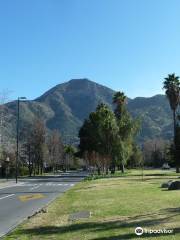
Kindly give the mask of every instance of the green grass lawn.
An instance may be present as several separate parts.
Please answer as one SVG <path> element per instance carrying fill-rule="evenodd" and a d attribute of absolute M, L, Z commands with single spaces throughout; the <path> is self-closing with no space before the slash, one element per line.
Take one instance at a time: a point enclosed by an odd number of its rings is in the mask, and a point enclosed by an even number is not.
<path fill-rule="evenodd" d="M 41 213 L 26 221 L 13 232 L 4 239 L 8 240 L 12 239 L 27 240 L 36 240 L 43 239 L 54 240 L 58 239 L 67 240 L 103 240 L 146 239 L 162 239 L 166 240 L 173 239 L 180 240 L 180 191 L 169 191 L 160 188 L 161 183 L 167 180 L 177 178 L 176 174 L 170 171 L 154 170 L 145 170 L 143 182 L 140 170 L 134 170 L 129 172 L 124 177 L 108 178 L 82 182 L 67 192 L 52 203 L 48 208 L 47 213 Z M 176 234 L 168 235 L 163 234 L 153 235 L 147 234 L 140 237 L 136 236 L 133 230 L 138 226 L 148 229 L 173 229 Z M 91 217 L 87 219 L 70 222 L 67 220 L 70 213 L 87 210 L 92 213 Z"/>
<path fill-rule="evenodd" d="M 93 174 L 85 179 L 89 180 L 93 180 L 105 178 L 109 178 L 124 177 L 128 177 L 133 176 L 140 177 L 141 175 L 142 179 L 144 176 L 148 177 L 148 176 L 153 178 L 158 177 L 166 178 L 172 176 L 178 176 L 178 173 L 177 175 L 174 169 L 174 171 L 172 170 L 153 169 L 152 169 L 133 169 L 129 170 L 126 170 L 125 173 L 123 173 L 120 171 L 116 171 L 115 174 L 111 174 L 110 171 L 108 175 L 105 175 L 107 174 L 101 175 Z"/>

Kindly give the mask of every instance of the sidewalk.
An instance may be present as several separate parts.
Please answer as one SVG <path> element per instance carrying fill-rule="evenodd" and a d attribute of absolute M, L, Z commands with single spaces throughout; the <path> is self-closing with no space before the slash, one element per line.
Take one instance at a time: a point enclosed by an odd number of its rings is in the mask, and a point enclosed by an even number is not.
<path fill-rule="evenodd" d="M 16 185 L 16 183 L 15 179 L 8 179 L 10 180 L 4 179 L 0 179 L 0 189 L 11 187 Z"/>

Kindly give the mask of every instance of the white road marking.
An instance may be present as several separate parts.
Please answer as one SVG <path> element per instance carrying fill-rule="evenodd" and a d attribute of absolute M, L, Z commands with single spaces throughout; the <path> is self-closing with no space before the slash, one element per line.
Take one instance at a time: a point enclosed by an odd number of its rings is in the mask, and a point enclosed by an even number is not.
<path fill-rule="evenodd" d="M 36 185 L 32 188 L 30 189 L 32 190 L 36 189 L 40 187 L 38 184 L 38 186 Z"/>
<path fill-rule="evenodd" d="M 41 186 L 50 186 L 54 187 L 59 186 L 73 186 L 76 184 L 68 183 L 55 183 L 49 182 L 51 183 L 45 183 L 35 184 L 31 184 L 28 183 L 20 186 L 23 186 L 32 187 L 31 190 L 38 188 Z"/>
<path fill-rule="evenodd" d="M 18 183 L 16 184 L 15 182 L 15 184 L 4 186 L 1 187 L 0 185 L 0 190 L 3 189 L 14 187 L 24 186 L 23 185 L 23 183 Z"/>
<path fill-rule="evenodd" d="M 51 183 L 46 183 L 47 186 L 51 186 L 53 184 Z"/>
<path fill-rule="evenodd" d="M 11 194 L 0 198 L 0 200 L 10 197 L 15 195 L 16 194 Z"/>

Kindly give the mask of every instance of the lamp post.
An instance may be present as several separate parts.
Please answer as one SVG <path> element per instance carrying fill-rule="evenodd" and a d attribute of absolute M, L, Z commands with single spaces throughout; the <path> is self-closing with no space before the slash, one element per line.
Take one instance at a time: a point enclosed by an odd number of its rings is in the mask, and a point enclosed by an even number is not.
<path fill-rule="evenodd" d="M 6 165 L 6 178 L 8 181 L 9 168 L 9 166 L 10 160 L 8 156 L 5 161 Z"/>
<path fill-rule="evenodd" d="M 141 162 L 142 168 L 142 182 L 144 179 L 144 146 L 143 143 L 141 148 L 142 152 L 142 164 Z"/>
<path fill-rule="evenodd" d="M 20 101 L 22 100 L 26 100 L 26 97 L 18 97 L 17 102 L 17 128 L 16 143 L 16 148 L 17 146 L 16 155 L 16 182 L 17 184 L 18 176 L 18 171 L 19 155 L 19 123 L 20 107 Z"/>

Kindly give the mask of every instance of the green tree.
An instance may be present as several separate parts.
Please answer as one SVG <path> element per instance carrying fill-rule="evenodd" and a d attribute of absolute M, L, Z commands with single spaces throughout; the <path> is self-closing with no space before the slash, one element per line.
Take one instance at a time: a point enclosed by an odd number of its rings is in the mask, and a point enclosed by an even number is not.
<path fill-rule="evenodd" d="M 66 157 L 66 161 L 65 163 L 66 167 L 65 165 L 66 170 L 70 168 L 71 162 L 75 163 L 74 162 L 75 158 L 76 148 L 74 146 L 70 145 L 66 145 L 64 148 L 65 155 Z"/>
<path fill-rule="evenodd" d="M 176 124 L 177 126 L 176 117 L 176 111 L 180 101 L 180 84 L 179 77 L 177 76 L 173 73 L 174 74 L 169 74 L 168 77 L 165 78 L 164 85 L 163 87 L 165 90 L 166 95 L 169 101 L 169 103 L 173 113 L 174 131 L 174 141 L 175 153 L 176 151 Z M 179 172 L 179 165 L 177 157 L 176 160 L 176 172 Z"/>
<path fill-rule="evenodd" d="M 127 99 L 123 92 L 117 92 L 116 94 L 115 92 L 113 99 L 113 103 L 117 105 L 114 112 L 116 117 L 116 121 L 118 126 L 118 133 L 115 150 L 114 154 L 115 154 L 116 163 L 121 167 L 122 172 L 124 172 L 124 166 L 126 163 L 129 157 L 131 156 L 133 149 L 132 144 L 133 146 L 134 139 L 139 129 L 139 125 L 140 123 L 138 119 L 133 119 L 129 113 L 126 108 L 126 99 Z"/>
<path fill-rule="evenodd" d="M 99 104 L 96 109 L 96 111 L 91 113 L 88 119 L 85 120 L 84 123 L 79 132 L 80 144 L 79 146 L 81 153 L 85 153 L 86 157 L 90 163 L 89 165 L 97 166 L 99 175 L 101 170 L 108 172 L 109 167 L 111 167 L 111 172 L 114 173 L 116 165 L 121 165 L 122 172 L 124 172 L 124 166 L 131 155 L 133 150 L 132 145 L 136 134 L 138 129 L 138 121 L 133 119 L 128 112 L 125 105 L 126 101 L 126 97 L 123 93 L 119 92 L 114 95 L 113 102 L 116 103 L 116 108 L 114 113 L 106 104 Z"/>
<path fill-rule="evenodd" d="M 118 130 L 118 128 L 114 114 L 109 108 L 107 105 L 103 104 L 99 104 L 97 107 L 95 112 L 90 113 L 89 117 L 88 119 L 84 121 L 84 123 L 79 132 L 80 142 L 79 148 L 82 153 L 88 152 L 91 155 L 96 156 L 92 159 L 96 159 L 95 163 L 99 162 L 99 163 L 97 167 L 107 171 L 109 166 L 112 161 L 112 159 L 114 148 L 115 142 L 117 138 Z"/>
<path fill-rule="evenodd" d="M 165 162 L 165 159 L 161 151 L 159 150 L 161 149 L 156 149 L 152 152 L 151 159 L 153 167 L 156 167 L 154 168 L 158 167 L 162 167 Z"/>
<path fill-rule="evenodd" d="M 137 167 L 141 166 L 143 162 L 143 156 L 142 152 L 137 144 L 134 143 L 132 147 L 132 154 L 128 160 L 127 164 L 129 168 Z"/>
<path fill-rule="evenodd" d="M 124 93 L 119 91 L 115 93 L 113 97 L 113 103 L 116 104 L 115 114 L 117 118 L 121 118 L 124 111 L 124 107 L 126 102 L 126 97 Z"/>

